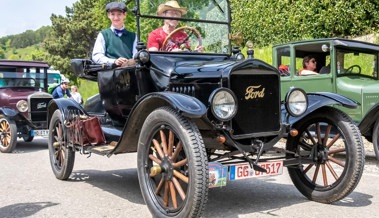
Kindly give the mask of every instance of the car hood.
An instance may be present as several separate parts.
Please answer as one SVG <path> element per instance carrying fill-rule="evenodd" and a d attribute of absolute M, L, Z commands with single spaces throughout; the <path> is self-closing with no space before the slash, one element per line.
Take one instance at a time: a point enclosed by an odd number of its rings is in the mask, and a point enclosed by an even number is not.
<path fill-rule="evenodd" d="M 368 78 L 362 77 L 340 77 L 338 80 L 338 84 L 336 85 L 347 87 L 352 91 L 359 92 L 363 94 L 366 93 L 378 93 L 379 87 L 379 81 Z"/>
<path fill-rule="evenodd" d="M 33 88 L 29 88 L 15 87 L 17 88 L 12 88 L 0 89 L 0 105 L 3 106 L 8 106 L 12 107 L 11 105 L 15 104 L 20 100 L 27 100 L 29 96 L 35 93 L 40 93 L 43 95 L 48 93 L 37 91 Z"/>

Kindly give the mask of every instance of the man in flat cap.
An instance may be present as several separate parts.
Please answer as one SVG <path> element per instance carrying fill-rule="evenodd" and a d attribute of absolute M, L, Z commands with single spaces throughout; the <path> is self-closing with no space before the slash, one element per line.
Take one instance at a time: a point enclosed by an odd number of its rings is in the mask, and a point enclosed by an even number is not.
<path fill-rule="evenodd" d="M 137 52 L 136 48 L 137 42 L 137 38 L 135 33 L 126 30 L 124 26 L 124 21 L 126 17 L 127 13 L 126 5 L 122 2 L 111 2 L 106 5 L 106 10 L 108 18 L 111 20 L 111 27 L 100 32 L 97 37 L 93 50 L 92 59 L 95 63 L 102 64 L 122 66 L 123 65 L 128 65 L 128 62 L 134 62 L 133 55 Z"/>

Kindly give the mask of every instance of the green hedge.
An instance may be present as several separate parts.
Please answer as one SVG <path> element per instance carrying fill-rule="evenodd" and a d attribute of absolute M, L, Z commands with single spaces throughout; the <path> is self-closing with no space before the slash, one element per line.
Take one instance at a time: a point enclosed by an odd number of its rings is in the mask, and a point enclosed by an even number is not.
<path fill-rule="evenodd" d="M 330 37 L 349 37 L 363 35 L 378 30 L 379 24 L 379 1 L 375 0 L 327 0 L 311 1 L 279 0 L 230 0 L 232 11 L 232 28 L 233 32 L 243 32 L 245 40 L 252 40 L 256 46 L 262 46 L 302 39 L 308 39 Z"/>

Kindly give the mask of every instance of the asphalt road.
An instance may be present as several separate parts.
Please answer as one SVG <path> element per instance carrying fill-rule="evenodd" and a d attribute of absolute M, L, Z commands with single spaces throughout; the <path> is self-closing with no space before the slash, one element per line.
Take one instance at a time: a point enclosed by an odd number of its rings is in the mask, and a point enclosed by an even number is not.
<path fill-rule="evenodd" d="M 77 153 L 73 173 L 69 181 L 62 181 L 55 179 L 50 166 L 47 147 L 45 139 L 36 139 L 31 143 L 20 142 L 14 153 L 10 154 L 0 154 L 0 217 L 46 217 L 50 218 L 59 217 L 89 217 L 93 218 L 116 217 L 124 217 L 143 218 L 151 216 L 143 200 L 139 187 L 136 166 L 136 153 L 113 156 L 109 158 L 95 155 L 88 158 Z M 226 217 L 231 218 L 254 217 L 335 217 L 374 217 L 379 207 L 379 190 L 378 186 L 379 172 L 379 164 L 373 160 L 367 160 L 364 174 L 356 190 L 346 198 L 331 205 L 317 203 L 305 199 L 292 184 L 286 172 L 281 176 L 242 180 L 229 182 L 227 187 L 210 189 L 208 202 L 203 217 Z"/>

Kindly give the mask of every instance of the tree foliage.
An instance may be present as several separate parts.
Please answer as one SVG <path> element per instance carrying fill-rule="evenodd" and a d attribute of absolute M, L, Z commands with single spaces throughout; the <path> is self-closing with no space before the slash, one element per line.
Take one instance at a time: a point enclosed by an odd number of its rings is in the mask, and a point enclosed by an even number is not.
<path fill-rule="evenodd" d="M 366 34 L 379 27 L 379 2 L 371 0 L 331 0 L 309 1 L 281 0 L 267 0 L 261 1 L 239 0 L 230 0 L 232 7 L 232 28 L 233 32 L 242 32 L 246 39 L 252 40 L 256 45 L 261 46 L 285 42 L 294 40 L 305 39 L 329 37 L 348 37 Z"/>

